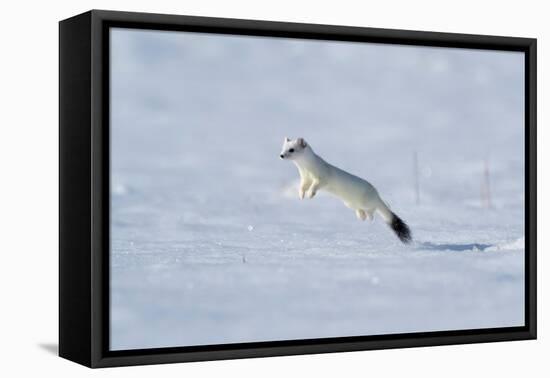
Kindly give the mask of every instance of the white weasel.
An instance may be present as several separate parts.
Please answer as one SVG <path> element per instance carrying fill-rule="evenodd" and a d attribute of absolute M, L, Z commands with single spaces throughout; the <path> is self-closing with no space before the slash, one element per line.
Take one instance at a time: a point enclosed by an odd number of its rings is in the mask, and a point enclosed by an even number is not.
<path fill-rule="evenodd" d="M 403 243 L 408 243 L 412 241 L 410 229 L 398 216 L 391 211 L 381 198 L 374 186 L 365 180 L 330 164 L 317 155 L 303 138 L 293 140 L 285 138 L 280 158 L 291 160 L 297 166 L 301 179 L 299 196 L 302 200 L 306 196 L 312 199 L 318 190 L 323 189 L 341 199 L 348 208 L 355 210 L 356 216 L 361 220 L 369 219 L 373 220 L 375 211 L 378 211 L 384 220 L 392 229 Z"/>

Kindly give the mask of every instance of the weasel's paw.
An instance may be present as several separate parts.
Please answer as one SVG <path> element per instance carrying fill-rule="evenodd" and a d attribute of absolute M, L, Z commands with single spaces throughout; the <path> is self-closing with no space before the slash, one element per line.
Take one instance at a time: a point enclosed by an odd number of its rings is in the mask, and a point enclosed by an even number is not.
<path fill-rule="evenodd" d="M 300 199 L 304 199 L 305 193 L 305 191 L 303 190 L 299 190 L 299 197 Z"/>
<path fill-rule="evenodd" d="M 316 194 L 316 191 L 314 190 L 309 190 L 307 194 L 309 198 L 313 198 Z"/>
<path fill-rule="evenodd" d="M 358 209 L 357 211 L 356 209 L 356 214 L 357 218 L 363 221 L 367 218 L 367 214 L 364 210 L 360 209 Z"/>

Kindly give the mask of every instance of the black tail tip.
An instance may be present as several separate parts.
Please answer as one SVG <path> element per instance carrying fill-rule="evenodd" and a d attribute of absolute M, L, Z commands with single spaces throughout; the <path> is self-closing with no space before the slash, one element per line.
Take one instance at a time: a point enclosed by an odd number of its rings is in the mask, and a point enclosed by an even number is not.
<path fill-rule="evenodd" d="M 410 230 L 406 223 L 400 218 L 397 215 L 393 214 L 391 225 L 392 230 L 395 232 L 400 241 L 406 244 L 410 243 L 412 240 L 412 235 Z"/>

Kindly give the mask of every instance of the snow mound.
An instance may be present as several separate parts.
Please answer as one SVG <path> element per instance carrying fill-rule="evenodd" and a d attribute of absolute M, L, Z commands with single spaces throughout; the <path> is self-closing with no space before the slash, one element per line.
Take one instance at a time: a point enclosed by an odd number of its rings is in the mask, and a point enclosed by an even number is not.
<path fill-rule="evenodd" d="M 525 242 L 524 237 L 522 237 L 515 240 L 507 242 L 499 243 L 485 249 L 487 251 L 492 251 L 513 250 L 524 250 L 525 246 Z"/>
<path fill-rule="evenodd" d="M 285 198 L 295 199 L 298 198 L 298 192 L 300 184 L 300 180 L 298 179 L 287 183 L 286 185 L 282 186 L 281 191 L 282 196 Z"/>

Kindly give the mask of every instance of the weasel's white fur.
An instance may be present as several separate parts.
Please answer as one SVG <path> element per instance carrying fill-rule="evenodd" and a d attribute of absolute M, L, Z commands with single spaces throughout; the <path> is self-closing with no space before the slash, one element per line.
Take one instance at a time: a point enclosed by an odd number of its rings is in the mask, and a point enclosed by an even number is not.
<path fill-rule="evenodd" d="M 396 215 L 391 211 L 381 198 L 374 186 L 365 180 L 328 163 L 315 153 L 310 146 L 302 137 L 294 140 L 285 137 L 280 158 L 291 160 L 297 166 L 301 179 L 299 191 L 299 196 L 302 200 L 306 196 L 310 198 L 314 197 L 318 190 L 324 190 L 341 199 L 347 207 L 355 211 L 357 217 L 361 220 L 369 219 L 373 220 L 376 210 L 380 214 L 386 223 L 394 230 L 402 242 L 407 243 L 412 240 L 408 226 Z"/>

